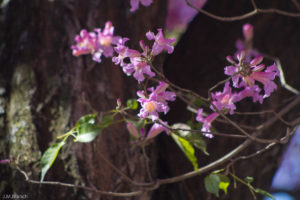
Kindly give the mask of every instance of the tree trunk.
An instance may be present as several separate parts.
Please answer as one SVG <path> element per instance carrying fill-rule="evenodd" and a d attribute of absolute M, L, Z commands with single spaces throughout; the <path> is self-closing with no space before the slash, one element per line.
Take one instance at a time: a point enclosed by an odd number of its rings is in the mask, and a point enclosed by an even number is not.
<path fill-rule="evenodd" d="M 131 38 L 130 44 L 132 48 L 138 48 L 138 40 L 145 39 L 146 32 L 163 26 L 165 15 L 166 1 L 155 1 L 149 8 L 142 7 L 135 13 L 129 13 L 129 1 L 109 1 L 93 0 L 89 1 L 81 0 L 77 1 L 67 0 L 58 1 L 36 0 L 29 1 L 15 0 L 10 2 L 3 12 L 1 38 L 1 86 L 1 123 L 0 146 L 1 158 L 11 156 L 17 161 L 20 168 L 29 173 L 31 179 L 39 180 L 40 168 L 39 162 L 41 155 L 58 136 L 68 131 L 81 116 L 89 113 L 106 111 L 115 108 L 117 97 L 125 100 L 136 96 L 137 85 L 135 80 L 126 77 L 120 68 L 113 65 L 110 59 L 103 59 L 102 64 L 97 64 L 88 57 L 73 57 L 70 47 L 74 42 L 74 37 L 84 28 L 90 31 L 97 27 L 103 28 L 106 21 L 111 21 L 115 27 L 115 34 Z M 46 180 L 80 184 L 106 191 L 125 192 L 134 189 L 130 186 L 101 158 L 100 153 L 122 171 L 137 181 L 143 182 L 148 180 L 144 158 L 141 152 L 129 147 L 129 137 L 124 125 L 115 125 L 103 132 L 101 136 L 91 143 L 83 144 L 69 142 L 46 176 Z M 31 199 L 114 199 L 85 191 L 56 186 L 40 186 L 26 183 L 23 176 L 16 171 L 1 166 L 0 171 L 1 181 L 0 194 L 25 194 Z M 146 193 L 135 199 L 150 199 L 151 194 Z M 155 164 L 155 157 L 151 158 Z"/>

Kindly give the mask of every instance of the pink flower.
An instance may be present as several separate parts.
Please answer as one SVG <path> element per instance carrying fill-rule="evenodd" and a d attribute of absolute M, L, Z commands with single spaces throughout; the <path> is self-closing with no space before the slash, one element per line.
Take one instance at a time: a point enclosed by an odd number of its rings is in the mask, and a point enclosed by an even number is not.
<path fill-rule="evenodd" d="M 82 29 L 79 36 L 78 34 L 75 38 L 75 42 L 76 40 L 77 44 L 72 46 L 73 51 L 73 55 L 76 56 L 88 54 L 91 54 L 95 52 L 96 38 L 96 37 L 95 33 L 88 33 L 87 30 L 83 29 L 83 31 Z"/>
<path fill-rule="evenodd" d="M 145 80 L 144 74 L 146 74 L 151 77 L 155 76 L 155 73 L 151 71 L 151 69 L 149 65 L 144 61 L 142 61 L 140 57 L 135 57 L 131 59 L 132 63 L 131 65 L 133 69 L 134 73 L 133 74 L 134 77 L 139 83 Z"/>
<path fill-rule="evenodd" d="M 244 24 L 243 27 L 243 34 L 246 41 L 251 41 L 253 37 L 253 26 L 251 24 L 247 23 L 248 24 Z"/>
<path fill-rule="evenodd" d="M 163 112 L 165 114 L 169 111 L 169 107 L 167 103 L 167 101 L 175 101 L 176 97 L 176 94 L 172 92 L 166 91 L 165 91 L 168 86 L 169 85 L 164 82 L 160 82 L 159 86 L 156 89 L 152 88 L 148 88 L 148 91 L 152 92 L 150 93 L 152 94 L 146 95 L 144 91 L 138 91 L 137 94 L 140 98 L 138 100 L 140 103 L 142 107 L 138 115 L 140 118 L 144 118 L 148 117 L 153 120 L 153 121 L 158 119 L 159 118 L 158 114 L 159 112 Z"/>
<path fill-rule="evenodd" d="M 279 75 L 279 71 L 275 63 L 265 69 L 265 67 L 263 64 L 259 64 L 262 62 L 263 58 L 261 55 L 259 55 L 253 59 L 248 63 L 244 62 L 243 50 L 241 53 L 237 55 L 237 59 L 239 60 L 239 63 L 235 63 L 229 56 L 227 60 L 229 60 L 235 66 L 229 66 L 225 67 L 225 74 L 231 76 L 232 76 L 233 86 L 238 88 L 243 87 L 250 87 L 255 85 L 255 81 L 257 81 L 263 84 L 264 86 L 264 98 L 268 97 L 277 87 L 275 83 L 273 81 L 277 75 L 278 77 Z"/>
<path fill-rule="evenodd" d="M 130 12 L 132 12 L 136 11 L 139 7 L 139 3 L 140 3 L 144 6 L 150 6 L 148 5 L 152 4 L 152 0 L 130 0 L 130 3 L 131 7 Z"/>
<path fill-rule="evenodd" d="M 135 138 L 139 138 L 139 133 L 135 125 L 133 124 L 135 123 L 129 122 L 126 124 L 127 129 L 131 135 Z"/>
<path fill-rule="evenodd" d="M 198 122 L 202 122 L 203 123 L 201 131 L 203 132 L 203 135 L 209 138 L 212 138 L 213 136 L 210 132 L 211 123 L 220 115 L 216 112 L 215 112 L 209 115 L 208 117 L 204 118 L 202 114 L 203 113 L 203 109 L 202 108 L 198 110 L 196 119 Z"/>
<path fill-rule="evenodd" d="M 162 124 L 156 123 L 155 122 L 149 131 L 147 135 L 146 140 L 148 140 L 155 137 L 161 133 L 164 132 L 169 135 L 170 134 L 170 130 L 166 127 L 167 123 L 168 122 L 165 122 L 161 121 Z M 165 125 L 162 125 L 163 124 Z"/>
<path fill-rule="evenodd" d="M 99 49 L 102 49 L 104 57 L 112 57 L 114 51 L 112 46 L 114 43 L 114 45 L 118 44 L 121 38 L 120 36 L 114 36 L 114 27 L 113 27 L 111 22 L 107 21 L 109 22 L 106 22 L 105 27 L 103 31 L 100 30 L 102 29 L 95 29 L 95 31 L 97 34 L 97 44 Z"/>
<path fill-rule="evenodd" d="M 159 54 L 164 50 L 168 50 L 167 51 L 170 55 L 173 51 L 174 49 L 174 47 L 170 45 L 177 40 L 175 38 L 167 39 L 169 38 L 164 38 L 162 31 L 162 29 L 157 29 L 158 31 L 157 35 L 150 31 L 146 33 L 146 38 L 147 36 L 148 40 L 154 40 L 154 43 L 152 47 L 152 52 L 150 53 L 154 56 L 158 55 Z"/>
<path fill-rule="evenodd" d="M 227 82 L 226 81 L 225 86 L 223 92 L 219 92 L 213 93 L 211 95 L 213 100 L 212 102 L 218 110 L 222 111 L 224 109 L 229 109 L 231 115 L 232 114 L 233 114 L 236 107 L 234 103 L 237 101 L 237 95 L 235 92 L 233 95 L 231 87 L 228 85 L 231 83 Z M 214 107 L 211 106 L 211 109 L 214 110 Z"/>
<path fill-rule="evenodd" d="M 262 104 L 263 102 L 263 96 L 261 95 L 260 94 L 261 89 L 256 85 L 255 85 L 248 87 L 244 87 L 244 90 L 243 90 L 236 95 L 236 102 L 241 100 L 247 97 L 252 97 L 254 104 L 257 101 Z"/>
<path fill-rule="evenodd" d="M 250 24 L 248 23 L 243 25 L 243 33 L 244 39 L 239 39 L 236 41 L 236 45 L 237 51 L 235 54 L 236 55 L 243 51 L 245 52 L 245 56 L 244 57 L 245 62 L 250 62 L 251 59 L 259 55 L 258 51 L 252 47 L 253 31 L 253 26 Z"/>
<path fill-rule="evenodd" d="M 166 126 L 168 125 L 167 122 L 160 121 L 160 123 L 154 123 L 150 129 L 147 134 L 146 140 L 152 139 L 153 138 L 160 134 L 160 133 L 165 132 L 169 135 L 170 131 Z M 126 125 L 127 129 L 131 135 L 135 138 L 145 137 L 145 131 L 143 127 L 139 129 L 141 130 L 139 132 L 136 126 L 135 126 L 133 122 L 128 122 Z"/>
<path fill-rule="evenodd" d="M 142 55 L 137 51 L 132 49 L 130 49 L 124 44 L 130 39 L 126 38 L 122 38 L 124 39 L 120 39 L 119 43 L 117 45 L 114 49 L 117 54 L 118 52 L 118 56 L 112 58 L 112 60 L 116 65 L 120 64 L 121 67 L 125 67 L 129 64 L 127 63 L 125 63 L 124 60 L 126 58 L 138 57 Z M 129 72 L 125 72 L 127 70 L 123 71 L 126 73 L 130 75 L 133 71 Z"/>
<path fill-rule="evenodd" d="M 112 46 L 118 44 L 121 38 L 120 36 L 114 36 L 114 27 L 113 27 L 111 22 L 107 21 L 109 22 L 106 22 L 105 27 L 103 31 L 100 30 L 102 29 L 95 29 L 95 32 L 90 32 L 89 34 L 86 30 L 82 30 L 79 35 L 75 36 L 75 40 L 77 44 L 72 46 L 73 51 L 73 55 L 76 56 L 88 54 L 92 54 L 93 60 L 99 63 L 101 62 L 101 58 L 102 54 L 106 57 L 112 57 L 114 51 Z"/>

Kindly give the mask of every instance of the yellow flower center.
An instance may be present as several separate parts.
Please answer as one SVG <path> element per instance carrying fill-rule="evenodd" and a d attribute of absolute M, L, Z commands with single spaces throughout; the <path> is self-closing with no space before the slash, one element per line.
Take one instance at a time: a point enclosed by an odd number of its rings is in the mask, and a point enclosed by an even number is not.
<path fill-rule="evenodd" d="M 147 112 L 151 113 L 155 111 L 156 109 L 156 104 L 153 102 L 147 102 L 144 107 L 145 108 Z"/>

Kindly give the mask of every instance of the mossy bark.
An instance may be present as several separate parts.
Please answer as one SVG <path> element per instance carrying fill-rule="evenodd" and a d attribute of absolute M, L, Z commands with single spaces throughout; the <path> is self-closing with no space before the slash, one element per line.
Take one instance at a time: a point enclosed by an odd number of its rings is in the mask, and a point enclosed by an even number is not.
<path fill-rule="evenodd" d="M 70 129 L 81 116 L 89 113 L 106 111 L 115 108 L 117 98 L 121 98 L 124 104 L 127 98 L 135 97 L 137 86 L 136 81 L 127 77 L 119 67 L 113 65 L 110 59 L 103 59 L 102 64 L 96 64 L 90 57 L 86 56 L 76 58 L 72 56 L 70 47 L 74 42 L 74 37 L 84 28 L 90 31 L 97 27 L 103 28 L 106 21 L 111 21 L 115 27 L 115 34 L 131 38 L 130 44 L 131 48 L 138 48 L 138 41 L 145 38 L 146 32 L 163 26 L 166 6 L 166 1 L 155 1 L 149 8 L 142 7 L 135 13 L 129 13 L 130 1 L 104 1 L 84 0 L 74 1 L 64 0 L 60 1 L 36 0 L 29 1 L 13 0 L 2 10 L 1 27 L 4 31 L 0 34 L 1 50 L 0 58 L 1 64 L 0 74 L 3 78 L 0 84 L 0 89 L 4 88 L 5 92 L 0 92 L 0 150 L 1 159 L 11 157 L 18 162 L 18 166 L 25 171 L 33 180 L 39 180 L 40 167 L 39 162 L 42 153 L 55 141 L 57 136 L 63 134 Z M 149 178 L 146 174 L 145 159 L 140 151 L 130 148 L 129 137 L 124 125 L 116 125 L 102 132 L 102 137 L 88 144 L 82 144 L 74 143 L 70 140 L 63 148 L 54 164 L 47 174 L 44 180 L 81 184 L 107 191 L 123 192 L 135 189 L 126 182 L 105 163 L 98 154 L 103 155 L 121 170 L 137 181 L 145 181 Z M 56 186 L 40 186 L 27 183 L 22 175 L 12 167 L 6 165 L 0 167 L 0 194 L 27 194 L 30 199 L 115 199 L 84 191 Z M 149 150 L 149 155 L 153 161 L 152 166 L 155 171 L 155 157 L 153 152 Z M 152 193 L 146 193 L 137 199 L 150 199 Z"/>

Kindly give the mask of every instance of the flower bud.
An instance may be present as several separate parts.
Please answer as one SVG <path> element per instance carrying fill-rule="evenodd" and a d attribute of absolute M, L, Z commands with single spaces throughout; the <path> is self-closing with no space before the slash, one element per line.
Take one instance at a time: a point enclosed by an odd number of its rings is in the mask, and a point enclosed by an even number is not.
<path fill-rule="evenodd" d="M 248 23 L 249 24 L 245 24 L 243 27 L 243 34 L 246 41 L 248 41 L 252 40 L 253 36 L 253 27 L 252 25 Z"/>

